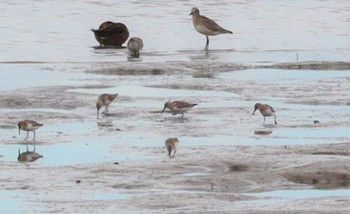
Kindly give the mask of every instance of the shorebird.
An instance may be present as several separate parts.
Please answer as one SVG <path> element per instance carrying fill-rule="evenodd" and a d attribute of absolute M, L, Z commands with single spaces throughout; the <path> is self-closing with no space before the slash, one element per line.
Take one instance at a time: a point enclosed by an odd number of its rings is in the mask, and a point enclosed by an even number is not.
<path fill-rule="evenodd" d="M 118 93 L 114 94 L 101 94 L 98 98 L 97 103 L 96 101 L 97 115 L 97 119 L 98 117 L 100 108 L 103 106 L 105 106 L 105 108 L 103 112 L 103 114 L 109 113 L 108 112 L 108 108 L 111 102 L 116 98 L 117 98 L 118 94 Z"/>
<path fill-rule="evenodd" d="M 167 148 L 169 158 L 173 158 L 175 157 L 177 144 L 179 143 L 178 138 L 168 138 L 165 142 L 166 150 Z M 171 155 L 172 151 L 174 151 L 173 154 L 174 155 Z"/>
<path fill-rule="evenodd" d="M 194 104 L 182 101 L 175 101 L 171 102 L 169 101 L 164 104 L 164 108 L 161 113 L 163 113 L 164 112 L 166 108 L 170 109 L 170 110 L 173 114 L 174 115 L 181 113 L 183 118 L 184 114 L 184 112 L 186 112 L 198 104 Z"/>
<path fill-rule="evenodd" d="M 25 120 L 18 122 L 19 134 L 20 136 L 20 133 L 21 129 L 28 132 L 27 133 L 25 140 L 24 138 L 24 140 L 25 142 L 28 137 L 29 133 L 29 131 L 32 131 L 34 134 L 33 141 L 35 141 L 36 132 L 34 131 L 36 130 L 42 126 L 44 125 L 42 124 L 41 124 L 35 121 L 29 120 Z"/>
<path fill-rule="evenodd" d="M 276 125 L 277 123 L 276 118 L 275 111 L 270 105 L 266 104 L 256 103 L 254 107 L 254 110 L 252 114 L 253 116 L 256 110 L 259 110 L 262 115 L 264 118 L 263 126 L 264 124 L 265 126 L 265 123 L 266 117 L 273 116 L 274 116 L 274 121 Z"/>
<path fill-rule="evenodd" d="M 214 21 L 204 16 L 200 15 L 200 12 L 198 8 L 194 7 L 193 7 L 190 14 L 188 15 L 192 15 L 192 19 L 194 27 L 196 30 L 198 32 L 206 36 L 207 41 L 206 42 L 205 50 L 207 51 L 208 50 L 209 42 L 209 37 L 207 36 L 213 36 L 221 34 L 225 34 L 227 33 L 232 34 L 232 32 L 223 28 L 220 26 Z"/>
<path fill-rule="evenodd" d="M 28 147 L 26 144 L 27 150 L 28 151 L 21 153 L 19 148 L 18 152 L 18 156 L 17 160 L 21 162 L 33 162 L 40 158 L 43 158 L 43 156 L 35 152 L 35 146 L 33 151 L 29 151 L 28 148 Z"/>
<path fill-rule="evenodd" d="M 133 38 L 130 38 L 127 44 L 128 50 L 135 56 L 139 56 L 139 51 L 142 50 L 143 46 L 143 42 L 141 38 L 135 37 L 131 37 Z"/>
<path fill-rule="evenodd" d="M 93 29 L 90 30 L 94 33 L 96 39 L 100 44 L 100 46 L 110 46 L 121 47 L 122 44 L 127 40 L 129 36 L 129 32 L 127 28 L 124 24 L 120 23 L 115 23 L 110 21 L 106 21 L 101 24 L 97 30 Z"/>

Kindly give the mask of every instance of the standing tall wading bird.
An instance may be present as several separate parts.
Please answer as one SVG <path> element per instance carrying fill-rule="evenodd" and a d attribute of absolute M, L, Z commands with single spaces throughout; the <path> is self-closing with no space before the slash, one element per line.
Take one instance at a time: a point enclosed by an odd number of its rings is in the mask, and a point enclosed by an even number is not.
<path fill-rule="evenodd" d="M 99 111 L 102 106 L 106 106 L 103 112 L 103 114 L 109 113 L 108 112 L 108 108 L 111 102 L 115 100 L 113 99 L 116 99 L 118 95 L 118 93 L 114 94 L 101 94 L 98 98 L 97 103 L 96 101 L 97 115 L 97 119 L 99 115 Z"/>
<path fill-rule="evenodd" d="M 201 16 L 198 8 L 194 7 L 189 15 L 192 15 L 192 19 L 194 27 L 196 30 L 198 32 L 205 35 L 207 40 L 206 43 L 205 49 L 206 51 L 208 50 L 209 42 L 209 37 L 207 36 L 213 36 L 221 34 L 227 34 L 225 33 L 232 34 L 232 32 L 223 28 L 220 26 L 214 21 L 204 16 Z"/>
<path fill-rule="evenodd" d="M 183 118 L 184 115 L 184 112 L 186 112 L 191 109 L 198 104 L 194 104 L 182 101 L 177 101 L 169 102 L 171 101 L 164 103 L 164 108 L 161 113 L 163 113 L 164 112 L 166 108 L 170 109 L 170 110 L 173 114 L 174 115 L 181 113 Z"/>
<path fill-rule="evenodd" d="M 266 117 L 273 116 L 274 116 L 274 121 L 276 125 L 277 123 L 276 118 L 275 111 L 270 105 L 266 104 L 256 103 L 254 107 L 254 110 L 252 114 L 253 116 L 256 110 L 259 110 L 262 115 L 264 118 L 263 126 L 264 124 L 265 126 Z"/>
<path fill-rule="evenodd" d="M 25 140 L 24 138 L 24 140 L 25 142 L 28 137 L 29 133 L 29 131 L 32 131 L 34 134 L 33 141 L 35 141 L 36 132 L 34 131 L 36 130 L 42 126 L 44 125 L 42 124 L 41 124 L 35 121 L 29 120 L 25 120 L 18 122 L 19 134 L 20 136 L 20 133 L 21 129 L 28 132 L 27 133 Z"/>

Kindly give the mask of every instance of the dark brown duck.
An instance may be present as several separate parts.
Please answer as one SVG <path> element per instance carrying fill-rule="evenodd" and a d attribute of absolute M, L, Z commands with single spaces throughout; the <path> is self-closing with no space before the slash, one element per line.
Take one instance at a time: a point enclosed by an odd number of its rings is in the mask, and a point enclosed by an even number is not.
<path fill-rule="evenodd" d="M 101 24 L 97 30 L 93 29 L 90 30 L 94 33 L 96 39 L 100 44 L 100 46 L 110 46 L 121 47 L 124 42 L 126 42 L 129 36 L 129 32 L 127 28 L 124 24 L 120 23 L 115 23 L 110 21 L 106 21 Z"/>

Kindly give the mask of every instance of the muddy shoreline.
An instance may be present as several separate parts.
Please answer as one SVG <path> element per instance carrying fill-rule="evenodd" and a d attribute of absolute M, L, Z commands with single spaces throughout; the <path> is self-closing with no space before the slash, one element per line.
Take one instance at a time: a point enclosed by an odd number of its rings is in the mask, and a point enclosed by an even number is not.
<path fill-rule="evenodd" d="M 322 71 L 328 68 L 316 66 L 316 71 L 300 70 L 310 74 L 306 77 L 291 65 L 291 71 L 283 70 L 284 65 L 271 69 L 266 68 L 241 70 L 228 63 L 212 63 L 210 70 L 202 71 L 202 63 L 173 62 L 149 64 L 142 63 L 125 66 L 117 63 L 93 68 L 83 65 L 77 71 L 68 66 L 58 71 L 48 65 L 30 65 L 38 69 L 77 74 L 80 81 L 74 84 L 50 86 L 26 87 L 0 91 L 1 145 L 0 159 L 2 164 L 1 182 L 2 194 L 14 201 L 10 211 L 16 211 L 36 207 L 31 212 L 102 213 L 118 211 L 132 213 L 187 213 L 191 212 L 248 213 L 306 213 L 345 213 L 349 210 L 350 162 L 350 140 L 348 135 L 349 123 L 348 95 L 349 81 L 347 74 L 336 70 Z M 25 164 L 16 162 L 18 149 L 25 150 L 24 135 L 18 136 L 17 121 L 25 118 L 35 119 L 45 125 L 37 131 L 37 142 L 28 142 L 31 149 L 34 144 L 38 153 L 45 156 L 35 162 Z M 164 103 L 167 99 L 192 101 L 199 104 L 182 118 L 168 113 L 160 114 Z M 279 125 L 271 125 L 268 117 L 268 125 L 262 126 L 262 116 L 251 116 L 253 104 L 258 101 L 268 102 L 276 108 Z M 98 94 L 116 92 L 121 96 L 111 105 L 109 118 L 97 119 L 95 105 Z M 180 142 L 176 159 L 167 159 L 163 140 L 169 137 L 178 137 Z M 304 191 L 316 194 L 303 197 Z M 272 79 L 264 79 L 265 74 Z"/>

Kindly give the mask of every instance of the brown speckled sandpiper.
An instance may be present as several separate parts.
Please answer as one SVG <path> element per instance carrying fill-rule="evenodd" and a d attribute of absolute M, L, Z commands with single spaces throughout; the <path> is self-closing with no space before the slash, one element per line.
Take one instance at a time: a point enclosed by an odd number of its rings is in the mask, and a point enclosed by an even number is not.
<path fill-rule="evenodd" d="M 168 138 L 168 140 L 167 138 L 165 142 L 166 150 L 167 148 L 169 158 L 174 158 L 176 153 L 176 149 L 179 142 L 178 138 Z M 171 154 L 173 150 L 173 155 L 171 155 Z"/>
<path fill-rule="evenodd" d="M 184 101 L 172 101 L 174 102 L 169 101 L 164 104 L 164 108 L 161 113 L 163 113 L 167 107 L 173 113 L 173 115 L 180 114 L 181 112 L 183 118 L 184 114 L 184 113 L 191 109 L 198 104 L 193 103 L 189 103 Z"/>
<path fill-rule="evenodd" d="M 256 103 L 254 107 L 254 110 L 252 114 L 253 116 L 256 110 L 259 110 L 262 115 L 264 118 L 263 126 L 264 124 L 265 126 L 266 117 L 273 116 L 274 116 L 274 121 L 276 125 L 277 123 L 276 118 L 275 111 L 270 105 L 266 104 Z"/>
<path fill-rule="evenodd" d="M 115 100 L 117 98 L 118 94 L 118 93 L 114 94 L 101 94 L 98 98 L 97 103 L 96 101 L 97 115 L 97 119 L 99 115 L 99 111 L 102 106 L 105 106 L 105 108 L 103 112 L 103 114 L 109 113 L 108 112 L 108 108 L 111 102 Z"/>
<path fill-rule="evenodd" d="M 31 120 L 22 120 L 24 121 L 19 121 L 17 125 L 18 125 L 19 133 L 20 136 L 20 131 L 22 130 L 27 131 L 27 134 L 25 139 L 24 140 L 25 142 L 28 137 L 30 131 L 32 131 L 34 134 L 33 141 L 35 141 L 36 134 L 35 130 L 36 130 L 42 126 L 44 125 L 42 124 L 41 124 L 35 121 Z"/>

